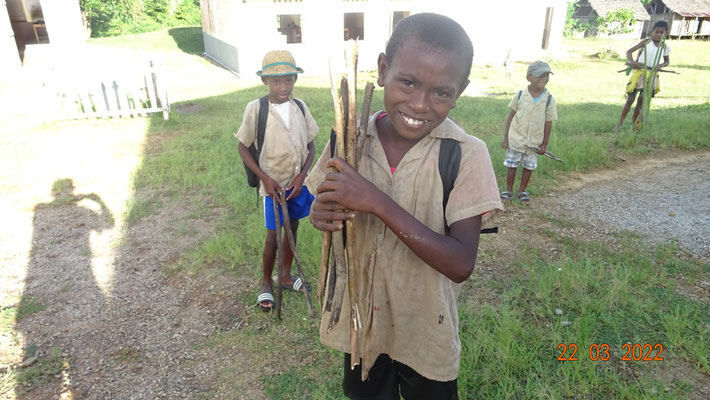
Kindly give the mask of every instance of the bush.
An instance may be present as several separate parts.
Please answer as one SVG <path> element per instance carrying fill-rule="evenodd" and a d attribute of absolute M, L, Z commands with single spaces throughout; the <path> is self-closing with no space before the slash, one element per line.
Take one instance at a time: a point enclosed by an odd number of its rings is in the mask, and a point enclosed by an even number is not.
<path fill-rule="evenodd" d="M 112 36 L 131 33 L 138 33 L 158 30 L 168 27 L 184 25 L 200 25 L 201 21 L 200 5 L 199 0 L 179 0 L 175 10 L 171 10 L 171 0 L 80 0 L 80 6 L 85 23 L 90 30 L 92 37 L 99 37 Z"/>

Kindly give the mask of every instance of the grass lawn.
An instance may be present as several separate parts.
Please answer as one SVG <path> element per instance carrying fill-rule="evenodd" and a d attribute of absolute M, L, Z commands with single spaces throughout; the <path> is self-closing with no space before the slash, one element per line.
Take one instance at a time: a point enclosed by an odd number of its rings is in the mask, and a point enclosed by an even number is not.
<path fill-rule="evenodd" d="M 672 243 L 651 248 L 635 235 L 623 235 L 621 250 L 611 248 L 602 241 L 562 235 L 554 228 L 573 226 L 574 222 L 562 221 L 542 212 L 527 214 L 527 222 L 540 227 L 534 234 L 559 250 L 550 255 L 522 242 L 514 255 L 488 250 L 499 237 L 484 237 L 480 261 L 495 272 L 487 274 L 477 270 L 466 283 L 459 299 L 463 350 L 459 387 L 461 398 L 687 398 L 710 386 L 710 338 L 708 301 L 683 295 L 682 286 L 708 280 L 709 266 L 683 254 Z M 558 101 L 559 121 L 554 123 L 549 148 L 565 163 L 542 162 L 530 183 L 533 196 L 551 191 L 567 174 L 614 166 L 626 154 L 652 153 L 660 149 L 694 150 L 710 148 L 710 42 L 671 41 L 671 69 L 681 74 L 662 76 L 662 92 L 654 99 L 646 128 L 638 135 L 630 129 L 630 115 L 621 133 L 611 132 L 621 112 L 626 75 L 614 71 L 623 68 L 623 60 L 601 60 L 589 56 L 610 45 L 609 40 L 566 40 L 564 44 L 571 57 L 550 62 L 554 72 L 548 87 Z M 213 204 L 227 209 L 213 238 L 184 256 L 178 268 L 198 272 L 207 263 L 223 265 L 226 276 L 259 278 L 264 234 L 262 211 L 255 208 L 255 191 L 247 186 L 232 134 L 239 127 L 245 104 L 265 93 L 264 86 L 246 87 L 225 75 L 223 84 L 178 83 L 178 99 L 204 106 L 204 110 L 190 115 L 173 112 L 166 123 L 158 114 L 149 118 L 148 141 L 163 143 L 160 152 L 146 154 L 133 179 L 137 190 L 163 188 L 177 198 L 190 191 L 210 196 Z M 286 294 L 283 322 L 255 310 L 248 314 L 245 328 L 218 333 L 208 339 L 207 346 L 246 349 L 273 366 L 275 372 L 262 376 L 266 395 L 272 399 L 338 399 L 342 357 L 319 344 L 317 324 L 308 320 L 305 304 L 299 296 Z M 501 187 L 504 183 L 502 138 L 509 99 L 526 85 L 524 64 L 517 64 L 512 83 L 505 81 L 503 67 L 473 66 L 471 83 L 487 95 L 461 98 L 451 114 L 471 133 L 487 142 Z M 199 56 L 202 36 L 199 27 L 92 41 L 107 46 L 140 46 L 141 50 L 161 52 L 170 60 Z M 332 103 L 327 78 L 304 76 L 297 82 L 294 96 L 305 99 L 322 130 L 315 143 L 319 155 L 332 121 Z M 299 230 L 299 251 L 308 276 L 317 277 L 321 235 L 306 222 Z M 663 361 L 638 361 L 633 352 L 623 361 L 627 346 L 651 344 L 651 357 L 658 356 L 661 343 Z M 129 220 L 143 217 L 160 205 L 135 201 L 127 214 Z M 280 357 L 293 351 L 303 355 L 303 362 L 292 368 L 280 368 Z M 576 344 L 578 360 L 564 361 L 557 359 L 567 347 L 569 355 Z M 609 359 L 592 361 L 595 346 L 608 351 Z M 382 90 L 375 91 L 372 110 L 382 109 Z M 241 304 L 253 304 L 257 293 L 234 299 Z M 611 42 L 622 54 L 634 41 Z M 364 72 L 358 79 L 361 87 L 375 76 Z M 225 380 L 234 379 L 227 370 L 219 375 Z"/>

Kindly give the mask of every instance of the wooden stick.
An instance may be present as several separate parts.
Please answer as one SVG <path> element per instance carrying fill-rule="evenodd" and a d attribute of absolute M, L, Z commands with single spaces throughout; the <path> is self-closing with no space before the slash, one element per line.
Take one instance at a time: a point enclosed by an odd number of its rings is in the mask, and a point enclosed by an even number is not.
<path fill-rule="evenodd" d="M 299 274 L 303 284 L 309 315 L 312 319 L 314 316 L 313 306 L 310 297 L 310 290 L 306 281 L 305 275 L 297 252 L 295 239 L 292 232 L 290 216 L 289 216 L 285 193 L 280 198 L 281 209 L 283 210 L 284 218 L 284 229 L 296 263 Z"/>
<path fill-rule="evenodd" d="M 275 222 L 276 226 L 276 233 L 277 251 L 276 258 L 275 262 L 277 271 L 277 285 L 276 308 L 277 318 L 281 321 L 281 315 L 282 293 L 283 291 L 281 283 L 281 270 L 279 261 L 282 249 L 281 224 L 277 201 L 272 201 L 273 205 L 273 209 Z M 281 196 L 278 192 L 276 196 Z"/>
<path fill-rule="evenodd" d="M 365 89 L 365 94 L 361 111 L 361 120 L 358 132 L 358 138 L 355 161 L 353 166 L 357 171 L 359 162 L 362 155 L 364 139 L 367 134 L 371 102 L 374 90 L 374 84 L 371 82 L 367 82 Z"/>
<path fill-rule="evenodd" d="M 332 308 L 328 326 L 328 331 L 332 330 L 333 326 L 339 321 L 342 305 L 347 277 L 347 261 L 345 252 L 344 237 L 344 231 L 333 232 L 332 243 L 335 261 L 336 285 L 332 302 Z M 346 155 L 345 146 L 345 142 L 346 122 L 344 114 L 348 103 L 348 91 L 346 77 L 341 78 L 339 95 L 334 99 L 336 112 L 335 111 L 336 123 L 336 147 L 337 155 L 342 156 Z"/>
<path fill-rule="evenodd" d="M 319 303 L 321 310 L 323 306 L 323 296 L 325 293 L 327 283 L 326 280 L 328 276 L 328 268 L 330 257 L 329 258 L 332 239 L 332 233 L 328 231 L 323 232 L 322 243 L 321 258 L 320 263 L 318 284 L 317 293 L 317 299 Z"/>

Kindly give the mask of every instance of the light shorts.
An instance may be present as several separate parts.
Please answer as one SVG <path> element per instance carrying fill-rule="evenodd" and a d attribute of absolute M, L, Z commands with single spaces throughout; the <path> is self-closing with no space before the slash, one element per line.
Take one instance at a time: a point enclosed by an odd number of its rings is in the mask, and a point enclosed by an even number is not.
<path fill-rule="evenodd" d="M 535 170 L 537 166 L 537 162 L 538 154 L 531 150 L 526 153 L 524 153 L 508 148 L 506 154 L 504 162 L 504 166 L 511 168 L 516 168 L 522 163 L 523 168 L 529 170 Z"/>
<path fill-rule="evenodd" d="M 315 197 L 309 192 L 308 188 L 304 185 L 298 197 L 288 200 L 287 204 L 289 216 L 291 220 L 298 220 L 309 215 L 311 204 Z M 273 210 L 273 199 L 269 196 L 264 196 L 264 209 L 265 225 L 268 230 L 276 230 L 275 216 Z M 279 204 L 279 216 L 282 227 L 283 225 L 283 212 Z M 290 194 L 292 190 L 286 191 L 286 197 Z"/>

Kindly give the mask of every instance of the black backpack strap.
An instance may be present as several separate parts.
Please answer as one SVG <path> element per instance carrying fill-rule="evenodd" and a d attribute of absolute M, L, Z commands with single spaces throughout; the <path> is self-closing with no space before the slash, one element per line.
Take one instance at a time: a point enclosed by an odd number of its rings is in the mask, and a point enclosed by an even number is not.
<path fill-rule="evenodd" d="M 443 186 L 443 206 L 444 214 L 448 202 L 449 196 L 453 188 L 458 175 L 461 158 L 461 145 L 454 139 L 446 138 L 441 141 L 438 164 L 440 177 L 441 177 Z M 498 226 L 494 227 L 481 229 L 480 234 L 498 233 Z M 446 229 L 448 233 L 449 226 L 446 223 Z"/>
<path fill-rule="evenodd" d="M 300 100 L 293 98 L 294 101 L 301 111 L 304 117 L 305 117 L 305 110 L 304 105 Z"/>
<path fill-rule="evenodd" d="M 443 188 L 443 208 L 445 212 L 450 193 L 452 190 L 459 171 L 459 169 L 461 158 L 461 149 L 460 145 L 456 140 L 449 138 L 441 139 L 438 163 L 439 173 L 442 180 Z"/>
<path fill-rule="evenodd" d="M 552 95 L 550 94 L 549 93 L 546 103 L 546 111 L 547 109 L 548 108 L 550 104 L 552 99 Z"/>
<path fill-rule="evenodd" d="M 257 147 L 260 153 L 262 148 L 264 140 L 266 124 L 268 116 L 269 110 L 269 106 L 268 95 L 259 98 L 260 106 L 258 115 L 257 134 Z"/>
<path fill-rule="evenodd" d="M 518 93 L 517 98 L 518 102 L 520 99 L 522 94 L 522 90 L 521 89 Z"/>

